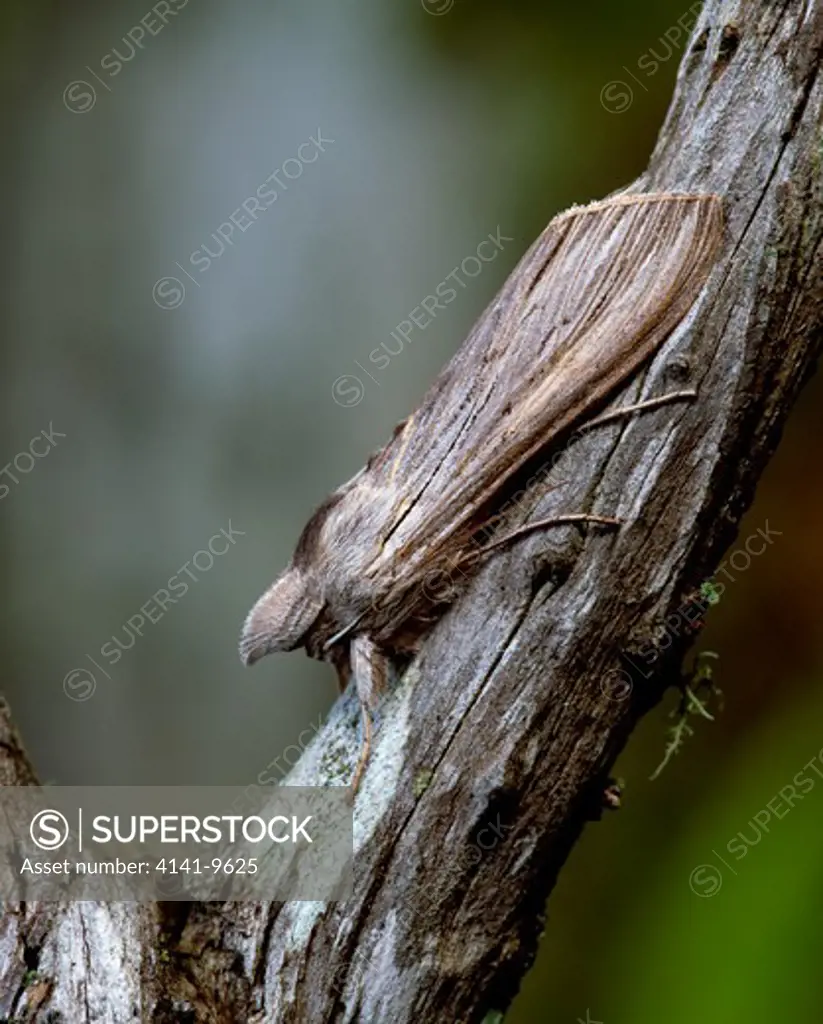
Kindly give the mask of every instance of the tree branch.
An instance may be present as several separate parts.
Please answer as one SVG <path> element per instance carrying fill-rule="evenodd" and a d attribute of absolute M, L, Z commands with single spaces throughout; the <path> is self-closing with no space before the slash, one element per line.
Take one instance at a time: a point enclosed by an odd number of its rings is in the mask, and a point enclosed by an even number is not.
<path fill-rule="evenodd" d="M 143 1020 L 477 1022 L 507 1008 L 536 952 L 546 898 L 585 821 L 597 814 L 608 770 L 637 722 L 675 678 L 690 640 L 693 596 L 731 542 L 794 400 L 814 364 L 823 331 L 823 186 L 821 179 L 823 0 L 750 1 L 720 21 L 730 4 L 709 0 L 683 61 L 675 95 L 648 170 L 630 191 L 716 192 L 723 196 L 727 215 L 726 247 L 699 304 L 616 406 L 692 385 L 700 398 L 586 432 L 568 444 L 552 474 L 516 498 L 514 523 L 570 512 L 616 515 L 627 524 L 617 533 L 564 529 L 531 535 L 495 555 L 429 637 L 423 651 L 386 700 L 374 751 L 355 808 L 356 879 L 353 898 L 342 904 L 212 904 L 8 906 L 3 921 L 0 1014 L 22 1020 L 111 1021 Z M 359 745 L 356 706 L 347 694 L 289 779 L 290 784 L 339 784 L 348 776 Z M 34 779 L 8 722 L 2 739 L 3 783 Z M 22 975 L 35 958 L 43 985 L 24 987 Z"/>

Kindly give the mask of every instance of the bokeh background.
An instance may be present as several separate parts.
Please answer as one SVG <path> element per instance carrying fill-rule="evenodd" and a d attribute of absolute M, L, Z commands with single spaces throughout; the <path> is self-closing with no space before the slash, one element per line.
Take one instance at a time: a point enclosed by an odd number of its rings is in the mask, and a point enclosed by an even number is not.
<path fill-rule="evenodd" d="M 296 653 L 268 659 L 252 672 L 241 668 L 234 647 L 244 612 L 286 561 L 306 517 L 327 492 L 353 474 L 416 402 L 534 237 L 556 211 L 621 187 L 643 169 L 666 110 L 687 28 L 698 10 L 679 0 L 602 0 L 568 5 L 482 0 L 378 0 L 222 3 L 206 0 L 155 5 L 129 2 L 6 0 L 1 16 L 6 210 L 2 320 L 2 465 L 12 462 L 45 429 L 65 434 L 42 460 L 23 457 L 0 504 L 4 684 L 41 778 L 65 784 L 243 784 L 282 774 L 301 734 L 323 719 L 336 694 L 332 672 Z M 695 734 L 658 780 L 648 781 L 664 750 L 671 699 L 646 719 L 617 767 L 627 786 L 622 810 L 587 828 L 552 897 L 542 951 L 506 1021 L 638 1024 L 822 1019 L 819 962 L 823 900 L 823 768 L 822 745 L 823 478 L 819 470 L 823 386 L 818 378 L 804 392 L 741 532 L 742 539 L 767 523 L 781 535 L 724 591 L 698 644 L 721 655 L 715 667 L 725 706 L 714 722 L 695 721 Z M 381 370 L 370 357 L 428 293 L 497 228 L 514 240 Z M 217 229 L 277 171 L 287 188 L 203 270 L 189 254 L 221 248 Z M 189 590 L 134 640 L 124 626 L 176 574 Z M 191 559 L 228 523 L 243 535 L 204 572 Z M 772 800 L 801 770 L 812 785 L 790 809 Z M 319 131 L 328 142 L 312 163 L 294 164 L 299 151 Z M 113 665 L 100 652 L 119 637 L 125 649 Z M 739 832 L 748 842 L 739 862 L 727 850 Z"/>

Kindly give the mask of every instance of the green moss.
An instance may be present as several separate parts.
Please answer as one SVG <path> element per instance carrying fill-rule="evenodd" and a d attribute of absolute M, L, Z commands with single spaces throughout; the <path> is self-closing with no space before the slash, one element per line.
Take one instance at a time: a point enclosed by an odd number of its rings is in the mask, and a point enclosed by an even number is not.
<path fill-rule="evenodd" d="M 650 777 L 650 781 L 658 778 L 673 757 L 681 751 L 686 739 L 695 733 L 689 721 L 695 717 L 701 717 L 709 721 L 714 721 L 714 717 L 709 710 L 709 704 L 714 700 L 721 701 L 722 693 L 714 681 L 712 662 L 719 657 L 715 651 L 703 651 L 696 656 L 691 673 L 682 677 L 680 685 L 681 698 L 677 706 L 668 716 L 675 719 L 675 723 L 668 731 L 668 739 L 662 760 Z"/>
<path fill-rule="evenodd" d="M 415 797 L 419 797 L 427 790 L 431 783 L 433 776 L 433 771 L 429 769 L 421 769 L 415 776 L 413 783 L 413 793 Z"/>

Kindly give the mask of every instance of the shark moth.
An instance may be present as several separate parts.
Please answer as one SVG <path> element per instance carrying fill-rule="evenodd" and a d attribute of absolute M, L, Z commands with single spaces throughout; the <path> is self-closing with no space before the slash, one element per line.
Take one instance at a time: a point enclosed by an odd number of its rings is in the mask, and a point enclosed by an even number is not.
<path fill-rule="evenodd" d="M 588 422 L 661 346 L 691 309 L 715 263 L 723 235 L 723 206 L 717 194 L 633 193 L 624 193 L 558 214 L 533 244 L 461 346 L 430 387 L 417 410 L 398 425 L 388 443 L 370 457 L 362 470 L 325 499 L 304 528 L 289 564 L 251 609 L 242 631 L 239 654 L 250 665 L 268 653 L 304 648 L 309 656 L 334 664 L 342 691 L 353 676 L 362 712 L 363 746 L 353 782 L 355 791 L 369 754 L 374 708 L 392 661 L 412 654 L 444 609 L 425 582 L 444 565 L 473 567 L 513 535 L 484 544 L 477 542 L 515 474 L 566 432 Z M 610 522 L 594 516 L 572 515 L 523 527 L 514 534 L 571 521 Z M 681 394 L 622 409 L 616 415 L 632 414 Z"/>

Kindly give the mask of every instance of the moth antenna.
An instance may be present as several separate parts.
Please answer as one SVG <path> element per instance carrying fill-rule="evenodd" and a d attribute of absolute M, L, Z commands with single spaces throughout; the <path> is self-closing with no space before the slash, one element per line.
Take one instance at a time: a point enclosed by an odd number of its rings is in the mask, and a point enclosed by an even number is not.
<path fill-rule="evenodd" d="M 344 627 L 330 638 L 324 645 L 324 650 L 327 650 L 346 637 L 357 625 L 365 615 L 365 610 L 357 616 Z"/>

